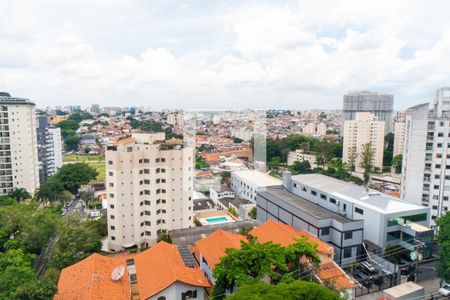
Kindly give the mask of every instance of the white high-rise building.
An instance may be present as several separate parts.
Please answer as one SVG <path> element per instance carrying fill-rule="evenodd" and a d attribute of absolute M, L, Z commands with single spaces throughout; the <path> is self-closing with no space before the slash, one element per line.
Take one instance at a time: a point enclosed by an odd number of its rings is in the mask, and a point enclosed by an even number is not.
<path fill-rule="evenodd" d="M 431 217 L 433 225 L 435 220 L 447 212 L 450 205 L 449 196 L 450 198 L 450 88 L 441 88 L 437 92 L 434 108 L 430 112 L 428 103 L 417 105 L 408 109 L 406 113 L 405 130 L 405 141 L 403 157 L 401 197 L 406 200 L 431 207 Z"/>
<path fill-rule="evenodd" d="M 27 99 L 11 97 L 8 93 L 0 93 L 0 191 L 0 196 L 10 192 L 15 188 L 25 188 L 32 195 L 39 186 L 38 158 L 37 151 L 36 122 L 35 117 L 35 104 Z"/>
<path fill-rule="evenodd" d="M 384 137 L 385 126 L 385 122 L 377 120 L 372 113 L 364 112 L 356 113 L 355 120 L 348 120 L 344 122 L 344 132 L 343 155 L 343 162 L 347 163 L 349 166 L 353 166 L 356 172 L 363 172 L 363 170 L 360 166 L 363 146 L 368 143 L 371 143 L 371 147 L 374 153 L 372 162 L 374 167 L 382 169 L 383 163 Z"/>
<path fill-rule="evenodd" d="M 108 241 L 110 250 L 115 251 L 131 247 L 145 247 L 155 244 L 159 234 L 169 230 L 191 227 L 193 223 L 193 202 L 192 198 L 193 190 L 194 150 L 190 147 L 183 147 L 182 142 L 173 140 L 161 141 L 161 133 L 155 134 L 145 134 L 141 133 L 107 146 L 106 153 L 106 180 L 108 204 L 107 212 L 108 218 Z"/>
<path fill-rule="evenodd" d="M 60 128 L 56 128 L 49 124 L 46 116 L 42 115 L 37 117 L 38 121 L 37 134 L 38 154 L 39 166 L 39 171 L 40 183 L 43 183 L 47 181 L 47 178 L 53 175 L 61 168 L 62 164 L 62 143 L 61 132 Z"/>
<path fill-rule="evenodd" d="M 349 120 L 355 120 L 356 113 L 361 112 L 369 112 L 375 115 L 378 120 L 385 122 L 385 135 L 388 133 L 393 131 L 393 95 L 385 94 L 380 94 L 375 92 L 365 91 L 355 91 L 343 96 L 343 115 L 344 121 Z"/>
<path fill-rule="evenodd" d="M 393 157 L 394 157 L 400 154 L 403 154 L 405 139 L 405 122 L 396 122 L 394 128 L 394 140 L 393 153 Z"/>

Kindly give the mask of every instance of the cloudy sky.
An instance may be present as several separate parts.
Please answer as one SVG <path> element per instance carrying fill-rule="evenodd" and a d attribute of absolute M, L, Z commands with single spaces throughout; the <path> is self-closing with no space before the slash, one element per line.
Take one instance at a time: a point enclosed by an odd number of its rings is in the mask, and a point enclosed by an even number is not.
<path fill-rule="evenodd" d="M 113 0 L 0 0 L 0 90 L 7 91 L 16 96 L 31 98 L 40 106 L 77 104 L 85 106 L 95 103 L 120 106 L 147 105 L 156 109 L 167 108 L 282 108 L 299 109 L 322 108 L 341 108 L 343 94 L 350 90 L 369 90 L 395 94 L 395 109 L 404 109 L 415 104 L 433 100 L 436 88 L 450 85 L 450 1 L 416 1 L 412 0 L 396 1 L 327 0 L 297 1 L 253 1 Z"/>

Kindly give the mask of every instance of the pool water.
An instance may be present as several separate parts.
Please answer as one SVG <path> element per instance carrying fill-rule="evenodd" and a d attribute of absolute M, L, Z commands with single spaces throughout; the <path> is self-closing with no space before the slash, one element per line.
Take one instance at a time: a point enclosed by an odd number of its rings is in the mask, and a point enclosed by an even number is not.
<path fill-rule="evenodd" d="M 210 217 L 212 218 L 207 218 L 206 221 L 207 223 L 212 224 L 221 222 L 225 222 L 229 220 L 225 217 Z"/>

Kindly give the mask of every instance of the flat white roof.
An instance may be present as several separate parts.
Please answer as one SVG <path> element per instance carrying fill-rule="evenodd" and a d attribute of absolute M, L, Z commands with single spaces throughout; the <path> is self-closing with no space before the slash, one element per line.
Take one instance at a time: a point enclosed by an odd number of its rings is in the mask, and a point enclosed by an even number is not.
<path fill-rule="evenodd" d="M 384 290 L 384 293 L 391 296 L 392 297 L 396 298 L 400 298 L 401 297 L 417 291 L 423 290 L 425 289 L 421 286 L 413 282 L 409 281 L 409 282 L 404 283 L 388 289 Z"/>
<path fill-rule="evenodd" d="M 320 192 L 324 192 L 357 204 L 362 207 L 366 207 L 380 212 L 389 214 L 422 209 L 426 210 L 427 208 L 408 201 L 403 200 L 375 190 L 371 189 L 367 192 L 365 187 L 354 184 L 320 174 L 302 174 L 298 175 L 292 176 L 293 181 L 306 185 Z"/>
<path fill-rule="evenodd" d="M 280 185 L 282 184 L 282 180 L 279 179 L 269 175 L 263 172 L 255 170 L 247 170 L 243 171 L 234 171 L 232 172 L 232 176 L 237 176 L 242 180 L 246 182 L 250 185 L 258 187 L 265 187 L 269 186 Z"/>

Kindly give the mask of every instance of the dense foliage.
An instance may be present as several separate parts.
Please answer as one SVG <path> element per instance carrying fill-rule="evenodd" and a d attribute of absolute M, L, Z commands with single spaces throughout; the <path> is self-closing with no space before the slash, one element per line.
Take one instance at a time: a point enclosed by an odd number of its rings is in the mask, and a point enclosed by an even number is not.
<path fill-rule="evenodd" d="M 300 262 L 300 258 L 305 258 L 310 263 L 317 265 L 320 261 L 317 252 L 317 245 L 309 242 L 304 238 L 291 245 L 286 247 L 271 242 L 263 243 L 259 243 L 253 238 L 248 242 L 242 242 L 241 249 L 226 249 L 226 256 L 222 257 L 221 262 L 214 267 L 214 276 L 216 280 L 212 295 L 218 299 L 223 299 L 226 291 L 247 284 L 252 284 L 266 278 L 270 280 L 273 285 L 285 280 L 293 279 L 293 274 L 303 271 L 306 265 Z"/>
<path fill-rule="evenodd" d="M 61 128 L 61 133 L 64 139 L 64 143 L 67 151 L 73 151 L 77 150 L 80 142 L 80 138 L 76 136 L 76 130 L 80 127 L 79 125 L 82 120 L 93 119 L 93 116 L 88 113 L 84 112 L 76 112 L 69 116 L 66 120 L 59 122 L 56 126 Z"/>
<path fill-rule="evenodd" d="M 437 236 L 440 249 L 440 258 L 437 262 L 437 269 L 442 279 L 450 283 L 450 214 L 448 213 L 437 220 L 437 224 L 439 228 L 438 236 Z"/>
<path fill-rule="evenodd" d="M 324 299 L 331 300 L 336 300 L 341 299 L 339 296 L 329 289 L 314 282 L 298 281 L 294 281 L 289 283 L 282 283 L 275 285 L 270 285 L 265 283 L 259 282 L 252 284 L 240 286 L 235 293 L 227 297 L 226 300 L 296 300 L 300 299 L 305 300 L 320 300 Z"/>

